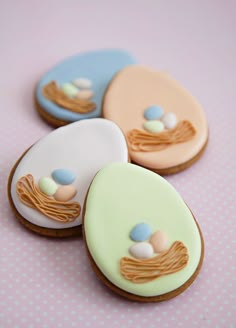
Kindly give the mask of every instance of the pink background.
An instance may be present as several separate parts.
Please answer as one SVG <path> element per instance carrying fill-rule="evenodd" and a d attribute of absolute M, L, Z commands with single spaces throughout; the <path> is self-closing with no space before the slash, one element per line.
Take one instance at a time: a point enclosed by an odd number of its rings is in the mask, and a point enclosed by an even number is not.
<path fill-rule="evenodd" d="M 235 295 L 236 290 L 235 187 L 236 182 L 235 175 L 236 163 L 235 149 L 236 99 L 235 95 L 236 77 L 236 47 L 235 43 L 236 27 L 236 1 L 213 0 L 209 1 L 160 1 L 156 0 L 82 1 L 15 1 L 11 0 L 0 3 L 0 42 L 1 46 L 0 65 L 0 191 L 0 328 L 32 327 L 149 327 L 236 327 Z M 52 130 L 35 113 L 33 103 L 33 93 L 37 81 L 46 70 L 65 57 L 81 51 L 108 47 L 120 47 L 128 50 L 136 56 L 140 63 L 167 71 L 189 89 L 199 100 L 205 108 L 210 128 L 210 143 L 202 159 L 189 169 L 168 179 L 179 191 L 195 214 L 204 234 L 206 250 L 204 265 L 198 278 L 187 291 L 175 299 L 161 304 L 140 304 L 130 302 L 118 297 L 102 285 L 90 268 L 82 239 L 62 240 L 47 239 L 33 234 L 22 227 L 15 219 L 9 207 L 6 194 L 7 178 L 13 164 L 26 148 Z"/>

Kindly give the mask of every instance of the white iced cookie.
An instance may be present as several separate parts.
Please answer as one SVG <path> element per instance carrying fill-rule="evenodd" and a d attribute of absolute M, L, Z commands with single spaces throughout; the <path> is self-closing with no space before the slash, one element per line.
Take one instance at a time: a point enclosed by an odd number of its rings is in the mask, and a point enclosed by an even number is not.
<path fill-rule="evenodd" d="M 24 225 L 37 233 L 49 236 L 59 236 L 64 237 L 81 233 L 81 220 L 84 202 L 89 185 L 97 172 L 104 166 L 109 163 L 116 162 L 128 162 L 128 152 L 125 139 L 119 127 L 114 123 L 105 119 L 96 118 L 73 123 L 67 126 L 55 130 L 34 144 L 21 158 L 13 169 L 9 178 L 9 200 L 17 216 Z"/>

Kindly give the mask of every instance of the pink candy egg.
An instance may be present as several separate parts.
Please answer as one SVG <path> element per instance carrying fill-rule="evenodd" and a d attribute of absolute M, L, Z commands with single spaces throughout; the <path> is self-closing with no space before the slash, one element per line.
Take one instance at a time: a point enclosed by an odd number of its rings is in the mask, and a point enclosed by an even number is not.
<path fill-rule="evenodd" d="M 58 187 L 58 188 L 55 194 L 54 193 L 54 198 L 58 201 L 60 201 L 65 202 L 70 200 L 75 196 L 77 192 L 76 188 L 72 185 L 65 185 L 67 186 L 62 186 Z"/>
<path fill-rule="evenodd" d="M 90 90 L 82 90 L 78 92 L 76 96 L 76 98 L 80 99 L 84 99 L 87 100 L 93 97 L 93 92 Z"/>
<path fill-rule="evenodd" d="M 160 253 L 166 250 L 168 246 L 168 241 L 169 243 L 168 237 L 165 232 L 159 231 L 155 231 L 157 232 L 153 233 L 149 241 L 151 245 L 152 245 L 155 252 L 156 253 Z"/>

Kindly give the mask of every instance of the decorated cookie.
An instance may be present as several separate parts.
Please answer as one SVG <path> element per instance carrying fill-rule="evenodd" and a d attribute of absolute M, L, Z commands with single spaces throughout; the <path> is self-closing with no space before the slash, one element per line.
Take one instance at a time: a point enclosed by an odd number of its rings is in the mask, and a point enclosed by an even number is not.
<path fill-rule="evenodd" d="M 188 167 L 200 158 L 206 146 L 208 138 L 208 128 L 206 118 L 203 109 L 196 100 L 179 83 L 172 79 L 169 75 L 136 65 L 122 69 L 111 82 L 104 97 L 103 108 L 104 117 L 113 121 L 120 126 L 126 136 L 129 147 L 131 159 L 134 163 L 152 170 L 160 174 L 170 174 L 178 172 Z"/>
<path fill-rule="evenodd" d="M 84 202 L 88 188 L 94 176 L 104 165 L 114 162 L 128 162 L 128 153 L 126 141 L 119 127 L 114 123 L 104 119 L 98 118 L 73 123 L 67 126 L 59 128 L 37 142 L 30 149 L 25 152 L 15 165 L 10 174 L 8 185 L 8 190 L 10 203 L 18 219 L 28 228 L 42 235 L 50 236 L 63 237 L 80 234 L 81 232 L 81 220 Z"/>
<path fill-rule="evenodd" d="M 202 235 L 197 223 L 192 213 L 176 190 L 164 179 L 151 171 L 133 164 L 125 163 L 113 163 L 100 170 L 93 180 L 88 193 L 84 212 L 83 231 L 89 257 L 92 267 L 100 279 L 115 292 L 132 300 L 148 302 L 153 302 L 167 300 L 183 292 L 195 279 L 203 262 L 204 246 Z"/>
<path fill-rule="evenodd" d="M 124 67 L 135 63 L 134 59 L 131 55 L 124 51 L 118 50 L 103 50 L 98 51 L 83 53 L 69 58 L 60 63 L 45 74 L 39 82 L 36 91 L 36 108 L 38 112 L 47 122 L 56 127 L 60 126 L 83 119 L 101 117 L 101 107 L 104 93 L 110 81 L 116 73 Z"/>

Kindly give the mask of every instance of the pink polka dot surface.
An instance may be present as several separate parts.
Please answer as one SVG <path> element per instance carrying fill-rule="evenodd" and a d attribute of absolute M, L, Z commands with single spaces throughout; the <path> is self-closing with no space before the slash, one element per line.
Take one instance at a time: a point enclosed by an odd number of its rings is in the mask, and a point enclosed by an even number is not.
<path fill-rule="evenodd" d="M 20 2 L 3 2 L 0 12 L 1 24 L 0 40 L 3 49 L 0 62 L 1 79 L 0 114 L 1 142 L 0 173 L 0 328 L 99 327 L 176 327 L 236 327 L 236 267 L 235 263 L 236 243 L 235 235 L 236 223 L 235 206 L 236 178 L 235 126 L 236 116 L 235 103 L 236 68 L 235 64 L 236 48 L 234 37 L 236 31 L 235 14 L 236 9 L 234 1 L 181 1 L 181 5 L 170 1 L 158 2 L 120 1 L 115 4 L 105 0 L 92 4 L 80 0 L 69 4 L 65 1 L 55 2 L 51 0 L 37 3 L 25 0 Z M 195 215 L 201 227 L 205 242 L 205 257 L 201 273 L 187 291 L 170 301 L 156 304 L 145 304 L 127 301 L 117 296 L 101 284 L 91 269 L 82 239 L 55 240 L 37 236 L 20 225 L 11 211 L 6 194 L 8 175 L 17 158 L 34 142 L 52 130 L 34 113 L 33 94 L 36 83 L 44 72 L 65 57 L 85 50 L 114 47 L 128 49 L 143 64 L 169 72 L 178 80 L 202 103 L 207 115 L 210 131 L 209 145 L 204 155 L 195 165 L 183 172 L 166 178 L 180 193 Z M 81 26 L 87 35 L 81 33 Z"/>

